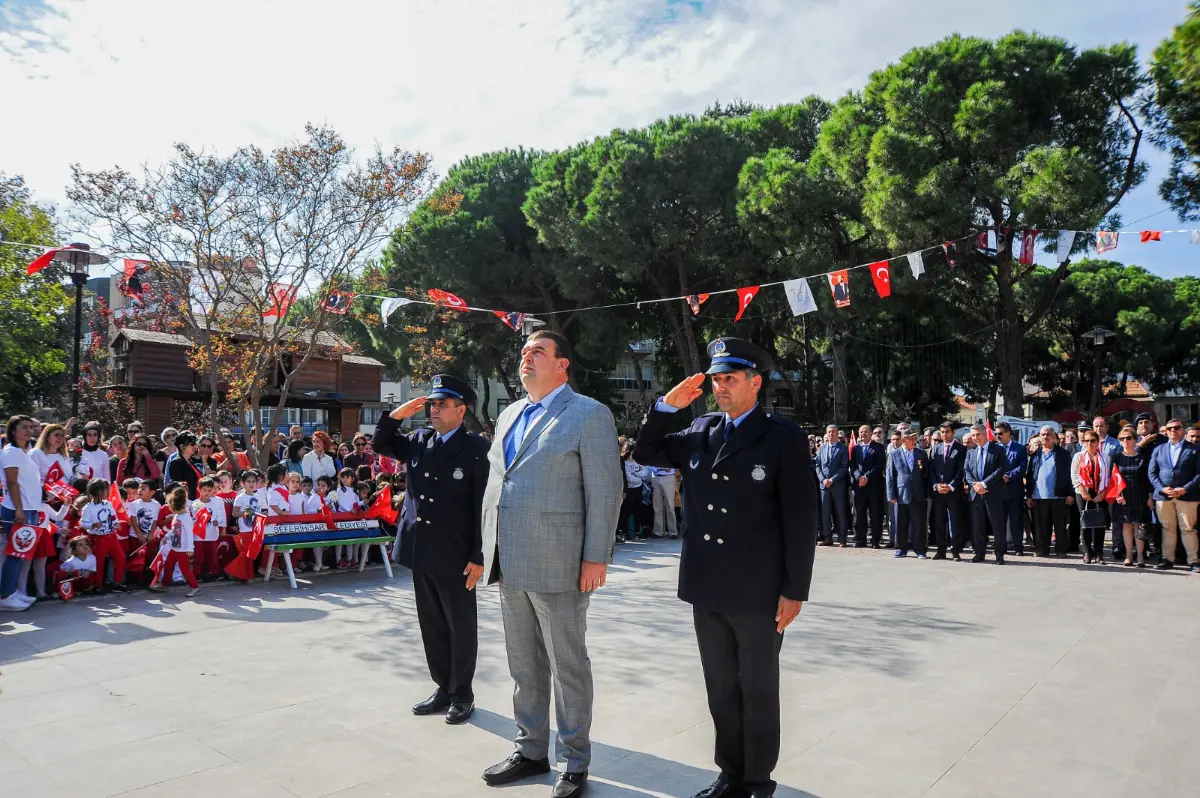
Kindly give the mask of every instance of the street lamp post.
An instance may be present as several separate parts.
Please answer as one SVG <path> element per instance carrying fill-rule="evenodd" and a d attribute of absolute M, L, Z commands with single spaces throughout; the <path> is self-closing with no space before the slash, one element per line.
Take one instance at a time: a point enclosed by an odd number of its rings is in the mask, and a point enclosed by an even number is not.
<path fill-rule="evenodd" d="M 1109 339 L 1114 338 L 1117 334 L 1098 325 L 1081 337 L 1085 343 L 1090 343 L 1093 348 L 1094 371 L 1091 404 L 1090 409 L 1093 413 L 1099 411 L 1103 397 L 1102 374 L 1103 359 Z"/>
<path fill-rule="evenodd" d="M 82 310 L 83 290 L 88 278 L 89 265 L 109 262 L 107 257 L 90 251 L 90 246 L 82 243 L 72 243 L 62 250 L 55 259 L 67 262 L 71 267 L 71 279 L 75 286 L 73 361 L 71 389 L 71 417 L 77 417 L 79 409 L 79 388 L 81 369 Z"/>

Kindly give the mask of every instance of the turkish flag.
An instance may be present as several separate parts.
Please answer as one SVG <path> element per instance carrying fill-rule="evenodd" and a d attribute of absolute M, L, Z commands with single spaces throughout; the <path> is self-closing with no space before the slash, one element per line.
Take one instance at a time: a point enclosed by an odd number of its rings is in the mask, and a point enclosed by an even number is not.
<path fill-rule="evenodd" d="M 431 300 L 437 304 L 446 306 L 451 309 L 465 312 L 469 310 L 466 302 L 461 298 L 450 292 L 434 288 L 430 288 L 427 293 Z"/>
<path fill-rule="evenodd" d="M 320 516 L 324 519 L 327 529 L 333 530 L 337 528 L 333 518 L 333 513 L 323 497 L 318 496 L 321 506 Z"/>
<path fill-rule="evenodd" d="M 1113 503 L 1122 493 L 1127 486 L 1127 482 L 1122 476 L 1118 467 L 1114 464 L 1110 477 L 1106 492 L 1103 498 L 1109 503 Z"/>
<path fill-rule="evenodd" d="M 57 461 L 52 464 L 45 477 L 45 483 L 50 483 L 58 480 L 62 480 L 65 476 L 60 464 Z"/>
<path fill-rule="evenodd" d="M 396 524 L 396 519 L 401 512 L 392 506 L 392 489 L 390 485 L 385 485 L 368 509 L 363 518 L 377 518 L 392 524 Z"/>
<path fill-rule="evenodd" d="M 1145 230 L 1147 231 L 1141 231 L 1140 236 L 1141 243 L 1147 243 L 1153 241 L 1161 241 L 1161 231 Z"/>
<path fill-rule="evenodd" d="M 873 263 L 869 266 L 877 293 L 882 298 L 889 297 L 891 293 L 890 280 L 890 272 L 887 260 Z"/>
<path fill-rule="evenodd" d="M 985 426 L 987 438 L 988 442 L 994 442 L 996 439 L 992 428 L 989 420 L 985 420 Z"/>
<path fill-rule="evenodd" d="M 208 526 L 211 521 L 211 512 L 206 508 L 202 508 L 196 515 L 194 519 L 193 528 L 197 531 L 196 538 L 203 542 L 208 542 Z"/>
<path fill-rule="evenodd" d="M 129 517 L 122 500 L 120 486 L 114 481 L 110 486 L 109 497 L 109 501 L 112 505 L 116 514 L 118 520 L 128 523 Z"/>
<path fill-rule="evenodd" d="M 1022 232 L 1022 238 L 1021 249 L 1019 257 L 1019 263 L 1023 265 L 1033 265 L 1036 253 L 1036 240 L 1040 231 L 1027 229 Z"/>
<path fill-rule="evenodd" d="M 761 287 L 758 286 L 749 286 L 736 289 L 739 303 L 739 309 L 737 314 L 734 319 L 735 323 L 740 320 L 746 310 L 755 297 Z"/>
<path fill-rule="evenodd" d="M 265 538 L 266 516 L 260 514 L 255 516 L 251 531 L 237 534 L 234 539 L 238 550 L 237 557 L 225 567 L 225 571 L 229 576 L 244 581 L 250 581 L 254 576 L 254 563 L 262 547 Z"/>

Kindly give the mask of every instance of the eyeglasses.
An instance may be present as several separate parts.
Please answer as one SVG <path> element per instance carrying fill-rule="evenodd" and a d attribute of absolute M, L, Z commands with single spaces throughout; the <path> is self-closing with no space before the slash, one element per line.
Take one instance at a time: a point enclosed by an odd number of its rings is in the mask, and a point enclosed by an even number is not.
<path fill-rule="evenodd" d="M 213 448 L 214 444 L 208 443 L 200 443 L 199 445 L 198 443 L 198 448 L 207 448 L 209 449 Z"/>
<path fill-rule="evenodd" d="M 1118 441 L 1130 441 L 1135 440 L 1134 436 L 1127 435 L 1118 436 Z"/>
<path fill-rule="evenodd" d="M 1181 430 L 1183 429 L 1182 425 L 1169 425 L 1163 428 L 1166 431 L 1170 431 Z"/>

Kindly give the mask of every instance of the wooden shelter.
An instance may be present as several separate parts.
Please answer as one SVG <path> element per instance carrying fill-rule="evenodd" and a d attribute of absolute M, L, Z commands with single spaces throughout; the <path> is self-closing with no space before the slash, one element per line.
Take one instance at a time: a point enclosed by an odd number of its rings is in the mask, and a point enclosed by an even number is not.
<path fill-rule="evenodd" d="M 193 342 L 187 335 L 125 328 L 116 331 L 111 341 L 112 381 L 105 389 L 130 393 L 136 401 L 138 417 L 151 429 L 161 429 L 172 424 L 174 400 L 210 401 L 213 387 L 208 378 L 189 367 L 187 353 Z M 286 407 L 324 409 L 328 411 L 330 434 L 350 436 L 358 430 L 362 406 L 379 404 L 384 364 L 372 358 L 341 353 L 350 347 L 333 333 L 324 332 L 317 335 L 318 350 L 295 376 L 287 398 Z M 283 375 L 277 372 L 269 379 L 262 398 L 262 407 L 273 407 L 277 403 Z M 320 356 L 321 349 L 334 354 Z M 217 385 L 218 392 L 224 391 L 225 385 Z"/>

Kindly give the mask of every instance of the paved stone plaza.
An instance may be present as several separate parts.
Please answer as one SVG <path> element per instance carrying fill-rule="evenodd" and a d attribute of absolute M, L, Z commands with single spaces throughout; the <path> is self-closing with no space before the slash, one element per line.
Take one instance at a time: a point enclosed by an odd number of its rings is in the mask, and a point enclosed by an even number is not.
<path fill-rule="evenodd" d="M 407 708 L 432 690 L 424 667 L 409 578 L 403 568 L 391 582 L 380 571 L 320 578 L 293 593 L 283 584 L 213 585 L 196 600 L 145 593 L 50 605 L 0 619 L 0 795 L 260 798 L 548 796 L 552 778 L 493 791 L 478 774 L 511 752 L 511 694 L 495 589 L 482 592 L 477 711 L 470 725 L 449 728 L 438 718 L 415 718 Z M 819 549 L 813 595 L 784 644 L 783 751 L 777 773 L 782 797 L 957 796 L 1193 796 L 1200 788 L 1192 763 L 1199 744 L 1200 579 L 1187 575 L 1012 558 L 1006 566 L 891 559 L 890 552 Z M 674 598 L 679 544 L 668 541 L 621 546 L 607 586 L 592 602 L 589 638 L 597 686 L 591 796 L 689 796 L 712 779 L 711 732 L 688 609 Z"/>

